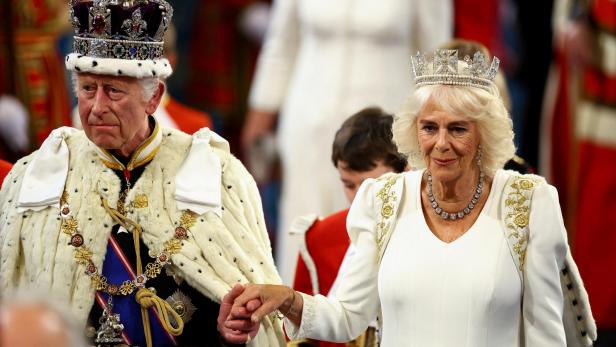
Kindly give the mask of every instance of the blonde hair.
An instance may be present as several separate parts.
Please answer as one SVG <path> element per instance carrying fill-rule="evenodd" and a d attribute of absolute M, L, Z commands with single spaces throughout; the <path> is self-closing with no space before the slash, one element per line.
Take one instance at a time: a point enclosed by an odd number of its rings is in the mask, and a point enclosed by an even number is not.
<path fill-rule="evenodd" d="M 403 108 L 395 117 L 392 130 L 394 140 L 400 152 L 408 156 L 409 164 L 414 168 L 423 168 L 427 165 L 424 160 L 424 155 L 420 150 L 418 139 L 417 117 L 428 104 L 440 110 L 450 113 L 467 117 L 477 125 L 482 149 L 482 169 L 489 175 L 493 175 L 496 170 L 503 168 L 504 164 L 515 155 L 515 148 L 513 138 L 512 121 L 495 86 L 491 92 L 469 86 L 432 85 L 415 88 L 407 99 Z"/>
<path fill-rule="evenodd" d="M 476 51 L 483 53 L 486 59 L 490 60 L 493 58 L 491 53 L 486 46 L 476 41 L 455 38 L 441 45 L 441 48 L 458 50 L 458 58 L 463 60 L 466 55 L 472 58 Z M 507 110 L 511 110 L 511 101 L 504 73 L 499 69 L 493 81 L 499 91 L 500 95 Z"/>

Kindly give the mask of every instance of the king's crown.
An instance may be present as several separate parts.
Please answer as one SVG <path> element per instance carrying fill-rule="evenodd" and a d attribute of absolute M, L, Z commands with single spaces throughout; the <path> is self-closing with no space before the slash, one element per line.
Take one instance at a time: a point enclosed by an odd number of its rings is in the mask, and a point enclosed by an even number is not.
<path fill-rule="evenodd" d="M 173 14 L 173 8 L 164 0 L 95 0 L 91 1 L 75 0 L 70 0 L 70 22 L 74 31 L 74 52 L 84 55 L 105 58 L 128 59 L 143 60 L 160 58 L 163 53 L 163 36 L 169 25 Z"/>
<path fill-rule="evenodd" d="M 465 56 L 462 62 L 466 63 L 459 66 L 458 50 L 449 49 L 437 49 L 431 59 L 418 52 L 412 59 L 412 68 L 415 79 L 415 84 L 417 87 L 427 85 L 457 85 L 477 87 L 485 90 L 491 92 L 493 86 L 493 81 L 498 71 L 500 60 L 495 56 L 489 66 L 484 54 L 480 52 L 476 52 L 472 58 Z"/>

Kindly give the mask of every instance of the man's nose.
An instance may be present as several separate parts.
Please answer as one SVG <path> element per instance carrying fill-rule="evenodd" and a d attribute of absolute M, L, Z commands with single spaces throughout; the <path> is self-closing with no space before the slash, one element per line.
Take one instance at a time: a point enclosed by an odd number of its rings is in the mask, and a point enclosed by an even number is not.
<path fill-rule="evenodd" d="M 103 88 L 97 88 L 97 89 L 96 93 L 94 97 L 94 101 L 92 109 L 92 113 L 96 115 L 100 115 L 104 113 L 105 112 L 108 105 L 108 100 L 107 96 L 104 91 Z"/>

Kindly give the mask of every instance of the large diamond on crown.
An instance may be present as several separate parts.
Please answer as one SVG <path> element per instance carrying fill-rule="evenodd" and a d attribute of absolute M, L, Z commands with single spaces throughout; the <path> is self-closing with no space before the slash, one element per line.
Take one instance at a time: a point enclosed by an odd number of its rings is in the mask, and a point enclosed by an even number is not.
<path fill-rule="evenodd" d="M 458 74 L 458 50 L 448 50 L 442 49 L 436 51 L 433 62 L 433 69 L 435 74 Z"/>
<path fill-rule="evenodd" d="M 108 49 L 106 41 L 101 39 L 95 39 L 90 42 L 90 45 L 87 52 L 89 56 L 102 58 L 107 57 L 107 49 Z"/>

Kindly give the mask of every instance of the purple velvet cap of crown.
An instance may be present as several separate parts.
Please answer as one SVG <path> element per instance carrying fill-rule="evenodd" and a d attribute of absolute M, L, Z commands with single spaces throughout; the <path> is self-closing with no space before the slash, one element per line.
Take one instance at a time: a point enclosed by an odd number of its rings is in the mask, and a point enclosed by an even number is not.
<path fill-rule="evenodd" d="M 106 0 L 84 1 L 72 0 L 70 10 L 70 21 L 74 31 L 73 53 L 69 54 L 66 59 L 66 66 L 71 71 L 139 77 L 155 76 L 165 78 L 171 74 L 172 70 L 168 62 L 163 56 L 163 37 L 171 21 L 173 10 L 165 0 L 138 0 L 134 1 Z"/>

